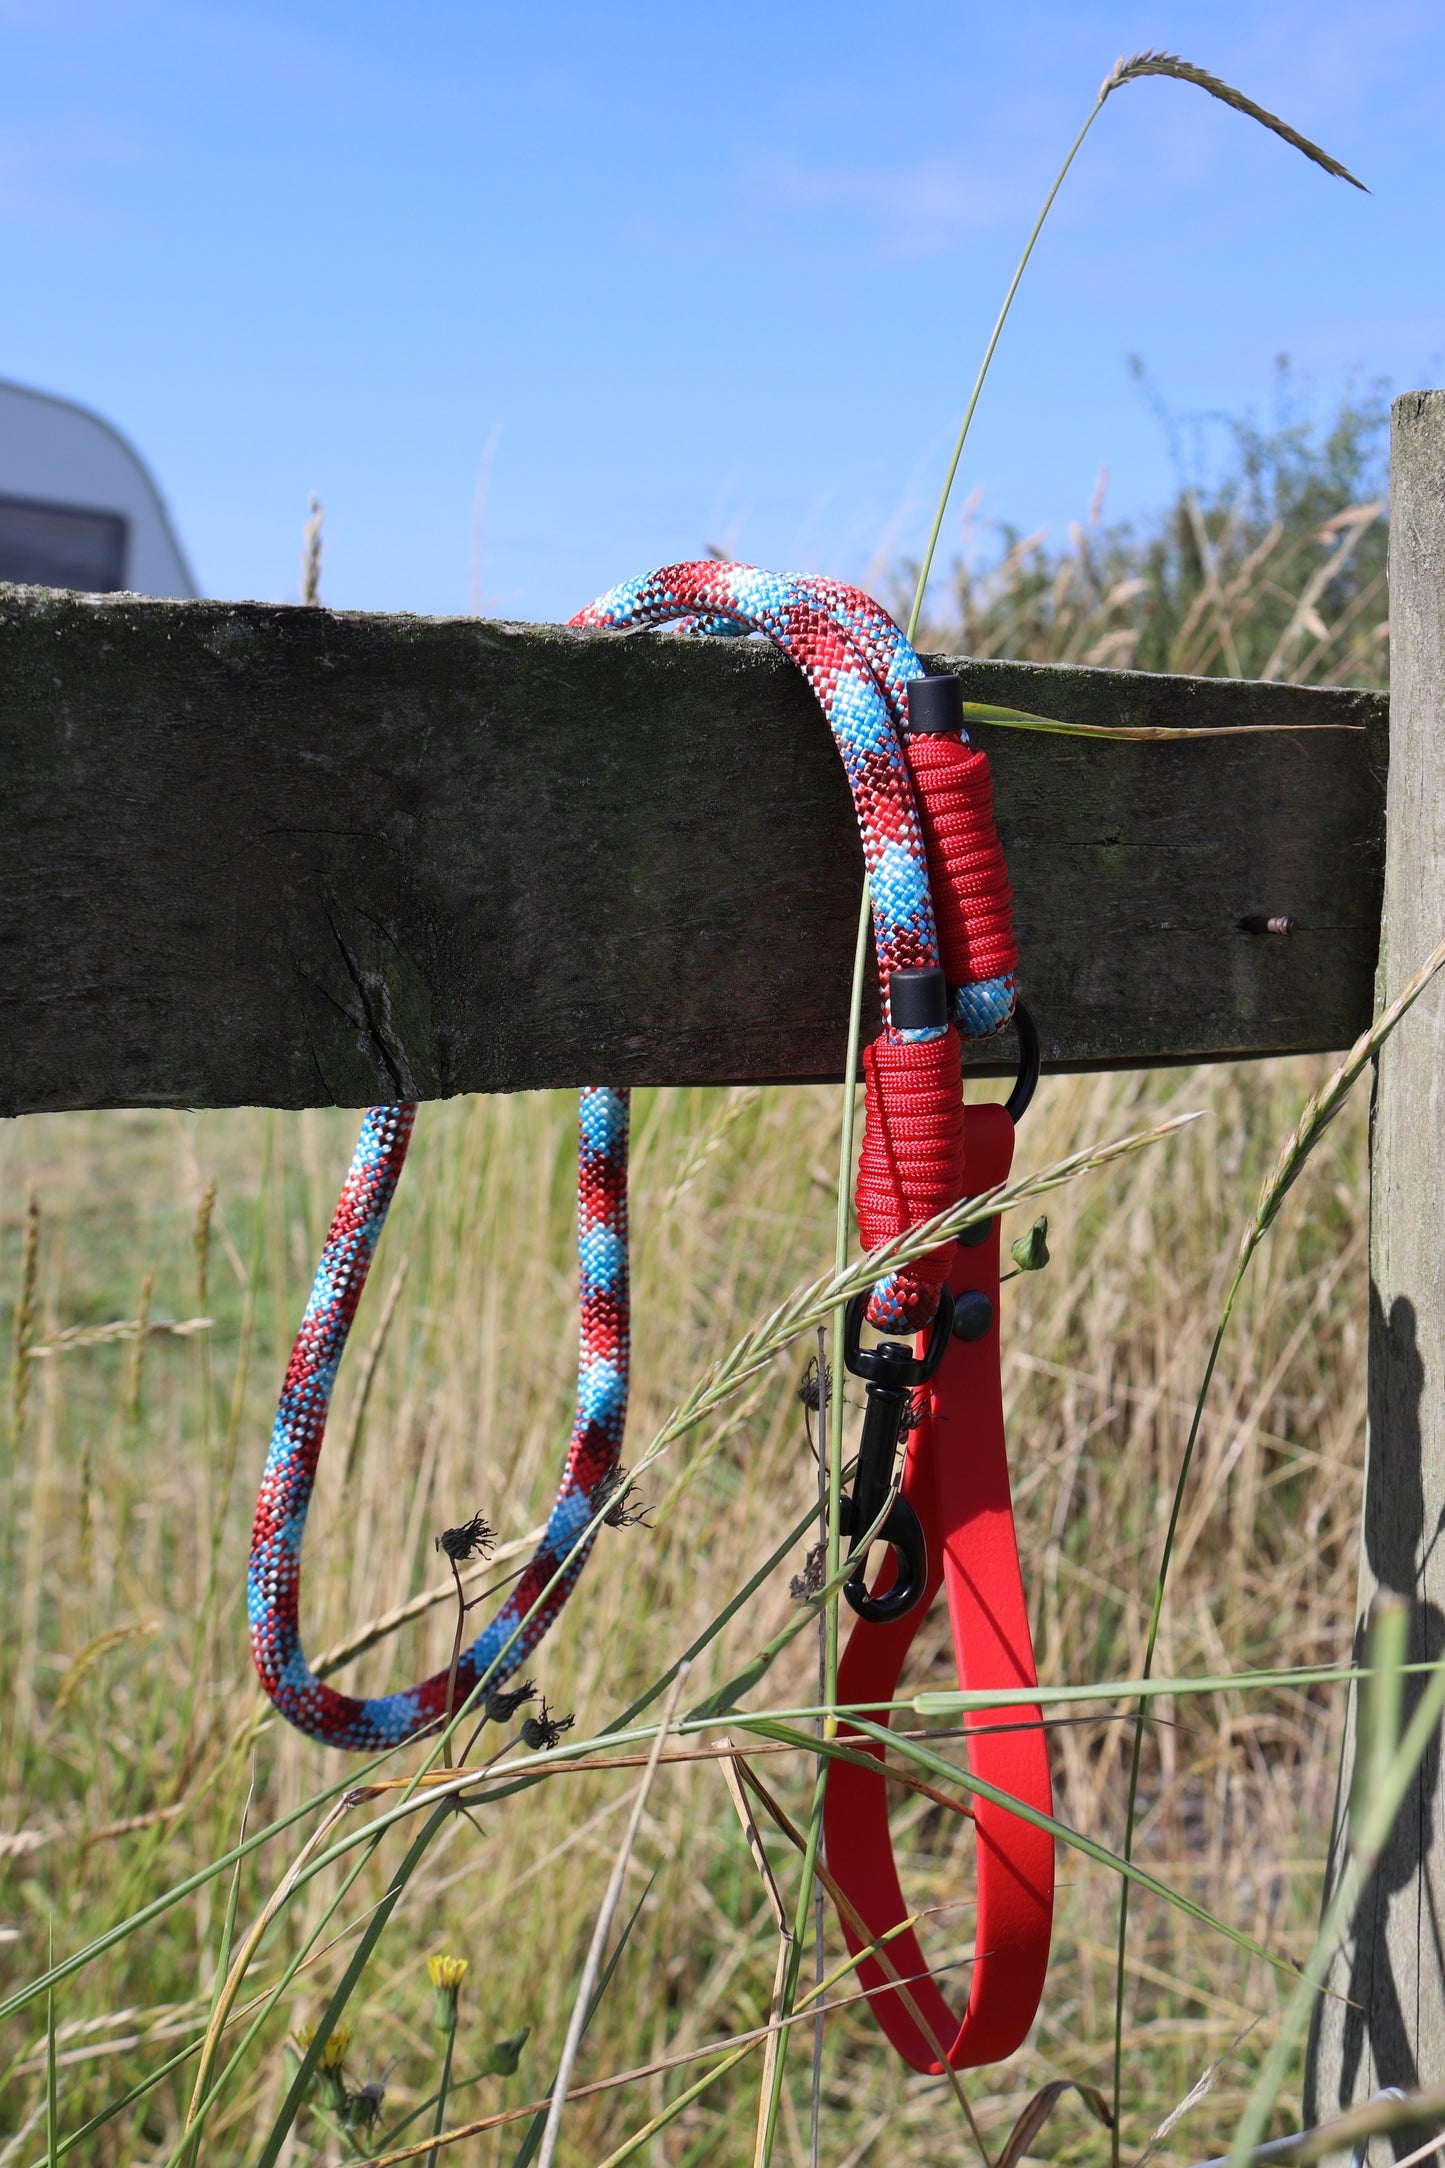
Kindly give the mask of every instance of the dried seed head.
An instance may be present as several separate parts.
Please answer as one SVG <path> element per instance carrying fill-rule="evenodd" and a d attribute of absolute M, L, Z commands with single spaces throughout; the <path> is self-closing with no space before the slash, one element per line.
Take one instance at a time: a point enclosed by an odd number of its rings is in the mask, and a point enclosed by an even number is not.
<path fill-rule="evenodd" d="M 646 1517 L 650 1507 L 637 1495 L 636 1488 L 630 1481 L 627 1469 L 619 1463 L 609 1468 L 594 1487 L 590 1500 L 593 1513 L 603 1510 L 604 1525 L 615 1528 L 653 1525 Z"/>
<path fill-rule="evenodd" d="M 604 1517 L 607 1526 L 618 1529 L 639 1526 L 649 1528 L 653 1526 L 648 1516 L 650 1508 L 631 1482 L 627 1482 L 608 1509 Z"/>
<path fill-rule="evenodd" d="M 552 1715 L 544 1697 L 538 1715 L 525 1719 L 521 1728 L 521 1735 L 525 1744 L 534 1751 L 545 1751 L 555 1746 L 562 1735 L 573 1727 L 576 1717 L 571 1714 L 559 1718 Z"/>
<path fill-rule="evenodd" d="M 811 1548 L 807 1555 L 802 1574 L 791 1577 L 789 1588 L 790 1599 L 795 1602 L 804 1602 L 818 1595 L 824 1584 L 826 1564 L 826 1543 L 820 1541 Z"/>
<path fill-rule="evenodd" d="M 923 1423 L 929 1413 L 930 1397 L 927 1388 L 918 1388 L 910 1397 L 900 1423 L 899 1438 L 906 1438 Z"/>
<path fill-rule="evenodd" d="M 489 1721 L 501 1725 L 510 1722 L 517 1709 L 535 1698 L 535 1687 L 529 1679 L 518 1687 L 509 1690 L 496 1683 L 488 1688 L 485 1701 L 486 1716 Z"/>
<path fill-rule="evenodd" d="M 806 1409 L 814 1413 L 819 1411 L 822 1398 L 831 1391 L 832 1381 L 831 1366 L 824 1366 L 821 1372 L 817 1357 L 810 1357 L 797 1389 L 797 1398 Z"/>
<path fill-rule="evenodd" d="M 1330 174 L 1342 179 L 1363 192 L 1369 191 L 1345 166 L 1282 120 L 1206 70 L 1175 55 L 1147 49 L 1126 57 L 1121 55 L 1101 85 L 1098 96 L 1100 105 L 1121 86 L 1148 75 L 1159 75 L 1190 83 L 1267 128 Z"/>
<path fill-rule="evenodd" d="M 435 1539 L 434 1548 L 444 1553 L 453 1564 L 459 1564 L 475 1556 L 486 1558 L 490 1556 L 496 1541 L 496 1534 L 480 1511 L 460 1526 L 446 1529 Z"/>

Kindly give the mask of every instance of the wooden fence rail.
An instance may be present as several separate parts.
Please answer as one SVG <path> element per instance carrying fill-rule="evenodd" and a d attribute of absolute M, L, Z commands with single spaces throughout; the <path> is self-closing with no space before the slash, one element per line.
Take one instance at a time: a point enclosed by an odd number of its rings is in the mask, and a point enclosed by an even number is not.
<path fill-rule="evenodd" d="M 0 1003 L 6 1023 L 0 1113 L 118 1105 L 344 1104 L 556 1085 L 814 1078 L 840 1075 L 861 859 L 841 767 L 815 705 L 792 666 L 756 644 L 216 603 L 84 597 L 0 588 Z M 1024 984 L 1053 1068 L 1213 1059 L 1345 1046 L 1371 1015 L 1383 868 L 1386 701 L 1371 693 L 952 659 L 969 696 L 1076 722 L 1215 730 L 1288 722 L 1290 731 L 1136 743 L 984 729 L 1017 904 Z M 1245 930 L 1274 916 L 1298 922 L 1290 939 Z"/>

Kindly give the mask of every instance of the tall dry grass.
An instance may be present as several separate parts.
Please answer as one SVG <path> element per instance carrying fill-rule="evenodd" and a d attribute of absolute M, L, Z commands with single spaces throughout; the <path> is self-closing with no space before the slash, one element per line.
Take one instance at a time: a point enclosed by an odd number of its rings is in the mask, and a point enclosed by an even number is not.
<path fill-rule="evenodd" d="M 52 1929 L 58 1957 L 234 1842 L 250 1790 L 252 1827 L 306 1799 L 342 1766 L 267 1716 L 247 1660 L 243 1585 L 247 1521 L 277 1382 L 352 1134 L 346 1114 L 35 1117 L 0 1135 L 0 1268 L 12 1302 L 24 1275 L 28 1197 L 39 1207 L 34 1298 L 11 1401 L 25 1400 L 3 1523 L 9 1690 L 0 1717 L 5 1845 L 0 1967 L 12 1982 L 40 1971 Z M 1205 1106 L 1210 1120 L 1053 1202 L 1049 1268 L 1006 1294 L 1007 1410 L 1041 1669 L 1052 1679 L 1120 1678 L 1138 1670 L 1168 1495 L 1242 1216 L 1318 1065 L 1294 1061 L 1193 1073 L 1046 1081 L 1020 1141 L 1035 1166 L 1171 1108 Z M 543 1517 L 571 1414 L 573 1103 L 556 1095 L 428 1107 L 344 1371 L 307 1548 L 307 1641 L 316 1649 L 440 1579 L 432 1534 L 480 1506 L 509 1538 Z M 1332 1132 L 1247 1280 L 1202 1436 L 1159 1653 L 1167 1675 L 1338 1658 L 1349 1640 L 1363 1409 L 1364 1127 L 1357 1107 Z M 454 2118 L 544 2093 L 636 1774 L 576 1774 L 452 1825 L 411 1887 L 353 2005 L 352 2083 L 389 2068 L 385 2124 L 433 2089 L 439 2056 L 424 1958 L 442 1947 L 470 1958 L 455 2073 L 465 2080 L 493 2040 L 532 2027 L 519 2070 L 453 2096 Z M 636 1437 L 645 1436 L 738 1329 L 829 1254 L 837 1094 L 798 1090 L 641 1094 L 636 1114 Z M 815 1483 L 789 1360 L 715 1434 L 684 1442 L 653 1474 L 654 1529 L 607 1532 L 580 1591 L 532 1667 L 549 1700 L 595 1730 L 686 1645 L 806 1508 Z M 1307 1947 L 1323 1859 L 1338 1711 L 1325 1691 L 1164 1703 L 1147 1742 L 1140 1862 L 1284 1955 Z M 776 1942 L 769 1912 L 715 1764 L 660 1770 L 623 1900 L 643 1911 L 580 2057 L 583 2081 L 754 2026 L 767 2011 Z M 203 2024 L 226 1903 L 219 1881 L 59 1989 L 55 2016 L 62 2131 L 71 2132 Z M 1138 2140 L 1254 2016 L 1279 2007 L 1277 1976 L 1158 1904 L 1141 1903 L 1130 1948 L 1127 2111 Z M 1049 2077 L 1107 2077 L 1115 1880 L 1066 1856 L 1054 1966 L 1038 2028 L 1021 2055 L 973 2084 L 982 2126 L 997 2140 L 1031 2090 Z M 905 2144 L 917 2162 L 956 2160 L 966 2141 L 945 2085 L 907 2077 L 856 2008 L 829 2019 L 824 2064 L 826 2159 Z M 969 1948 L 967 1828 L 900 1791 L 895 1824 L 910 1893 L 939 1906 L 934 1953 L 955 1960 Z M 1088 1716 L 1052 1730 L 1060 1816 L 1117 1848 L 1127 1772 L 1127 1727 Z M 655 2160 L 749 2160 L 757 2073 L 744 2062 L 655 2141 Z M 280 2018 L 257 2043 L 201 2158 L 247 2160 L 289 2076 Z M 16 2162 L 43 2158 L 44 2004 L 8 2025 L 3 2115 Z M 687 2069 L 574 2104 L 561 2157 L 599 2161 L 695 2075 Z M 188 2068 L 86 2141 L 86 2160 L 164 2162 L 181 2132 Z M 343 1673 L 379 1690 L 445 1660 L 451 1619 L 443 1603 Z M 702 1691 L 784 1623 L 803 1543 L 697 1667 Z M 344 1937 L 300 1977 L 285 2018 L 315 2016 L 381 1883 L 383 1853 L 331 1927 Z M 323 1877 L 276 1926 L 259 1971 L 274 1979 L 337 1886 Z M 767 1687 L 775 1702 L 813 1698 L 817 1658 L 811 1634 L 793 1643 Z M 246 1863 L 238 1919 L 248 1922 L 296 1848 L 293 1835 Z M 790 2159 L 806 2158 L 808 2055 L 794 2052 L 782 2134 Z M 1096 2129 L 1065 2106 L 1042 2143 L 1054 2158 L 1095 2157 Z M 1220 2075 L 1206 2117 L 1212 2132 L 1238 2104 L 1255 2057 L 1247 2041 Z M 917 1685 L 949 1680 L 946 1623 L 936 1617 L 916 1648 Z M 343 2158 L 342 2141 L 310 2113 L 293 2158 Z M 812 1772 L 781 1755 L 767 1767 L 799 1814 Z M 465 2157 L 510 2163 L 520 2131 L 504 2128 Z M 365 1349 L 390 1309 L 362 1420 Z M 1200 2150 L 1186 2121 L 1164 2157 Z"/>
<path fill-rule="evenodd" d="M 1384 686 L 1388 673 L 1386 546 L 1388 404 L 1379 385 L 1345 396 L 1330 416 L 1320 418 L 1286 359 L 1278 363 L 1269 417 L 1173 416 L 1155 401 L 1184 482 L 1163 514 L 1142 527 L 1107 519 L 1107 476 L 1102 474 L 1087 520 L 1072 523 L 1066 540 L 985 521 L 977 494 L 963 509 L 948 586 L 936 591 L 920 635 L 922 646 L 972 655 L 1311 683 Z M 910 566 L 897 578 L 896 601 L 912 590 Z"/>

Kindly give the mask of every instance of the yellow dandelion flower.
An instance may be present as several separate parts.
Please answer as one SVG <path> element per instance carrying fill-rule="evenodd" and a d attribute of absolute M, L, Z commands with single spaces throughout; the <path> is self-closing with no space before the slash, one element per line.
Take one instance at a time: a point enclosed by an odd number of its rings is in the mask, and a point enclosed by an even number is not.
<path fill-rule="evenodd" d="M 320 2054 L 315 2077 L 316 2096 L 324 2106 L 336 2111 L 345 2108 L 347 2098 L 342 2071 L 354 2037 L 354 2025 L 343 2022 L 332 2029 Z M 304 2024 L 294 2029 L 290 2036 L 290 2045 L 300 2060 L 304 2060 L 315 2042 L 317 2027 L 313 2024 Z"/>
<path fill-rule="evenodd" d="M 319 2067 L 327 2072 L 339 2070 L 345 2061 L 354 2037 L 354 2025 L 344 2022 L 333 2029 L 321 2053 Z"/>
<path fill-rule="evenodd" d="M 435 1994 L 434 2021 L 440 2031 L 451 2033 L 456 2028 L 459 1989 L 469 1969 L 468 1960 L 445 1954 L 436 1954 L 427 1959 L 427 1968 Z"/>

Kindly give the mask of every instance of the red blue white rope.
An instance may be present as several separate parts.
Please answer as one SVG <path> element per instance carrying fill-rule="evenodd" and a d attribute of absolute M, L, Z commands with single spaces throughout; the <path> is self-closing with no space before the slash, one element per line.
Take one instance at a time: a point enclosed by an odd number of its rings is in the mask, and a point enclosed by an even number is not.
<path fill-rule="evenodd" d="M 874 601 L 837 581 L 786 577 L 712 560 L 674 565 L 618 587 L 573 620 L 575 626 L 622 628 L 683 620 L 716 634 L 764 633 L 801 668 L 828 717 L 852 790 L 872 892 L 879 976 L 885 999 L 894 970 L 939 965 L 939 941 L 919 813 L 902 744 L 908 682 L 924 674 L 908 641 Z M 340 1748 L 375 1751 L 434 1728 L 447 1712 L 447 1672 L 393 1695 L 358 1699 L 317 1680 L 306 1661 L 299 1630 L 302 1539 L 337 1370 L 405 1157 L 416 1108 L 405 1104 L 369 1109 L 332 1223 L 283 1385 L 255 1516 L 247 1586 L 252 1645 L 259 1676 L 280 1713 L 308 1735 Z M 578 1215 L 581 1339 L 575 1420 L 563 1478 L 540 1545 L 501 1609 L 459 1660 L 453 1707 L 460 1707 L 478 1687 L 496 1685 L 522 1664 L 559 1614 L 584 1564 L 618 1479 L 628 1391 L 627 1092 L 592 1086 L 581 1093 Z M 975 981 L 951 972 L 950 1013 L 966 1037 L 998 1030 L 1014 1006 L 1011 939 L 992 949 L 1007 967 Z M 939 1278 L 904 1267 L 875 1288 L 869 1315 L 885 1329 L 909 1330 L 930 1312 Z M 943 1042 L 952 1027 L 886 1032 L 874 1054 L 933 1043 L 933 1066 L 958 1078 Z"/>
<path fill-rule="evenodd" d="M 416 1109 L 409 1105 L 368 1109 L 327 1238 L 285 1379 L 256 1510 L 248 1575 L 248 1603 L 254 1661 L 277 1710 L 301 1730 L 336 1747 L 373 1752 L 435 1727 L 446 1711 L 447 1671 L 401 1692 L 363 1699 L 339 1692 L 312 1674 L 302 1647 L 298 1618 L 302 1540 L 336 1372 L 403 1164 Z M 498 1613 L 460 1658 L 452 1706 L 460 1708 L 480 1682 L 497 1683 L 522 1664 L 564 1606 L 586 1559 L 620 1461 L 628 1391 L 629 1335 L 627 1196 L 628 1093 L 590 1086 L 581 1093 L 578 1175 L 578 1240 L 581 1324 L 576 1412 L 562 1481 L 540 1545 Z"/>

